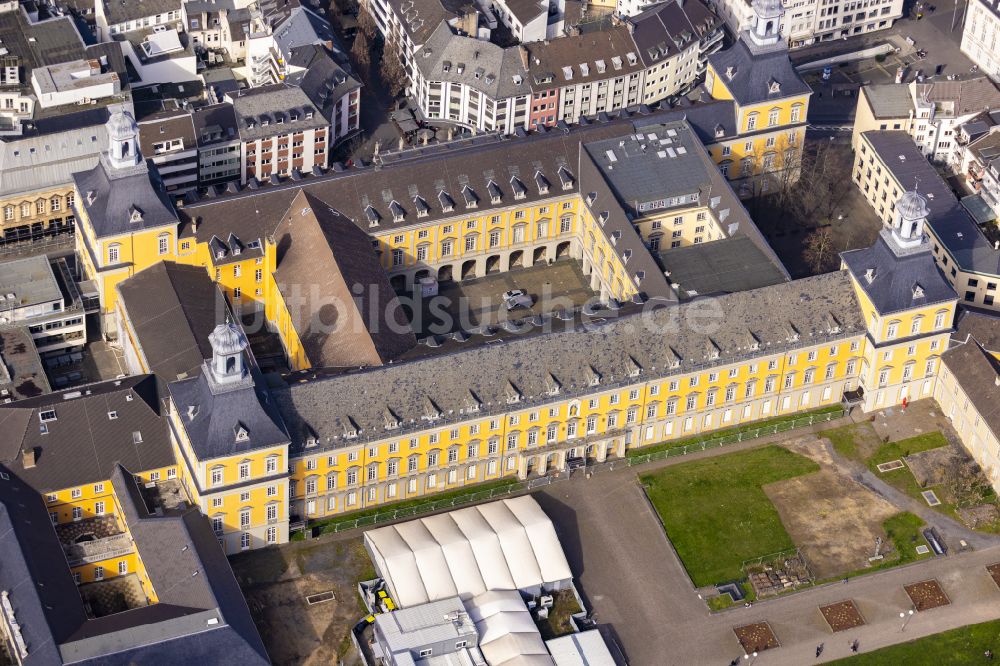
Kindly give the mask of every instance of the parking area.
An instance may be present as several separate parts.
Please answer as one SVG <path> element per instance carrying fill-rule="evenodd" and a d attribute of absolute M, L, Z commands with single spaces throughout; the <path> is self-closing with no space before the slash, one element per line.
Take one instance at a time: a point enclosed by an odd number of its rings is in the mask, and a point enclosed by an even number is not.
<path fill-rule="evenodd" d="M 470 331 L 481 327 L 558 311 L 572 312 L 596 297 L 577 262 L 572 260 L 562 260 L 550 263 L 469 280 L 439 283 L 438 295 L 423 297 L 407 294 L 400 295 L 405 307 L 414 314 L 411 323 L 418 338 L 434 335 L 443 335 L 457 330 Z M 521 307 L 508 311 L 504 306 L 504 293 L 511 290 L 523 290 L 532 301 L 531 307 Z"/>

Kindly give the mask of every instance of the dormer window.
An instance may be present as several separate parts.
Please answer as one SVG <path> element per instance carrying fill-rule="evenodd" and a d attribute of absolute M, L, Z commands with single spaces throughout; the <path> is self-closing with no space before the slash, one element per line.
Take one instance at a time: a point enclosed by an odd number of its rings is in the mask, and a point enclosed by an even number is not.
<path fill-rule="evenodd" d="M 769 83 L 769 92 L 773 94 L 780 92 L 780 84 L 777 80 L 772 78 Z"/>
<path fill-rule="evenodd" d="M 874 281 L 875 277 L 875 268 L 870 268 L 865 271 L 864 277 L 867 283 L 870 284 Z"/>
<path fill-rule="evenodd" d="M 234 429 L 235 439 L 236 442 L 245 442 L 249 440 L 249 434 L 246 428 L 241 425 L 237 425 Z"/>
<path fill-rule="evenodd" d="M 129 221 L 132 223 L 137 223 L 143 221 L 143 214 L 141 210 L 134 206 L 130 206 L 130 214 Z"/>

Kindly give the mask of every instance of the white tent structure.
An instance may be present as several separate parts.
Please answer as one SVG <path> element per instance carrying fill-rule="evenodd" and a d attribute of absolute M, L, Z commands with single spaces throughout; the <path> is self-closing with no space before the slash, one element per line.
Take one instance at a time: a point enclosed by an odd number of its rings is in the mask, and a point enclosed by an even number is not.
<path fill-rule="evenodd" d="M 488 591 L 521 590 L 536 593 L 542 588 L 561 589 L 570 583 L 572 575 L 551 521 L 531 496 L 521 496 L 377 529 L 365 533 L 365 544 L 378 573 L 385 581 L 393 598 L 401 608 L 457 596 L 467 601 Z"/>
<path fill-rule="evenodd" d="M 479 647 L 489 666 L 550 666 L 554 663 L 529 611 L 517 591 L 489 591 L 465 602 L 466 608 L 479 633 Z"/>

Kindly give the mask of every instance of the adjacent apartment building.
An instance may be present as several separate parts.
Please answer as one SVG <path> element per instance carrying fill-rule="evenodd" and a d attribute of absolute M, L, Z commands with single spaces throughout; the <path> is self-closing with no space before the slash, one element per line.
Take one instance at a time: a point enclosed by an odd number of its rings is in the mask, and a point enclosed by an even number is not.
<path fill-rule="evenodd" d="M 908 133 L 924 155 L 930 160 L 957 168 L 962 158 L 962 146 L 959 140 L 959 127 L 983 112 L 1000 106 L 1000 92 L 989 78 L 982 76 L 958 81 L 915 82 L 896 84 L 869 85 L 862 87 L 859 97 L 852 140 L 852 145 L 856 151 L 861 133 L 873 130 L 901 130 Z"/>
<path fill-rule="evenodd" d="M 408 91 L 426 117 L 481 131 L 509 134 L 538 126 L 577 122 L 582 115 L 614 112 L 624 108 L 654 102 L 692 90 L 703 72 L 706 57 L 722 47 L 721 22 L 699 1 L 660 3 L 635 16 L 625 18 L 601 30 L 572 29 L 569 34 L 504 48 L 489 40 L 489 29 L 477 28 L 478 14 L 451 17 L 437 0 L 408 1 L 401 4 L 373 0 L 367 5 L 390 47 L 400 49 L 409 77 Z"/>

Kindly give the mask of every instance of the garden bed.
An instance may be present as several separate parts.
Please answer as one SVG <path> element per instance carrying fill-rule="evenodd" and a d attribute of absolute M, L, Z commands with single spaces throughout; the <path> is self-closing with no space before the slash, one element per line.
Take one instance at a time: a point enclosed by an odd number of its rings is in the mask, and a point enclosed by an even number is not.
<path fill-rule="evenodd" d="M 865 622 L 853 600 L 849 600 L 851 599 L 820 607 L 820 611 L 834 633 L 862 626 L 866 623 Z"/>
<path fill-rule="evenodd" d="M 932 579 L 904 586 L 904 590 L 913 603 L 915 610 L 920 611 L 924 611 L 943 606 L 949 605 L 950 602 L 940 585 L 935 579 Z"/>
<path fill-rule="evenodd" d="M 745 654 L 758 653 L 762 651 L 779 647 L 780 645 L 772 630 L 767 622 L 761 622 L 752 624 L 734 627 L 734 632 Z"/>
<path fill-rule="evenodd" d="M 998 588 L 1000 588 L 1000 563 L 996 563 L 986 567 Z"/>

